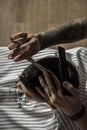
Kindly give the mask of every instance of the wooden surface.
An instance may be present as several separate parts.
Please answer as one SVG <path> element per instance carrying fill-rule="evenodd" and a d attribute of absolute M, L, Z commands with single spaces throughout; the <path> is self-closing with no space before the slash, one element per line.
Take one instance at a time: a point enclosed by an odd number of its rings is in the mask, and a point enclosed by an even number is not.
<path fill-rule="evenodd" d="M 35 33 L 41 31 L 46 30 L 50 28 L 72 20 L 73 19 L 84 17 L 87 17 L 87 0 L 0 0 L 0 46 L 6 46 L 9 44 L 10 40 L 9 40 L 11 35 L 18 32 L 24 32 Z"/>

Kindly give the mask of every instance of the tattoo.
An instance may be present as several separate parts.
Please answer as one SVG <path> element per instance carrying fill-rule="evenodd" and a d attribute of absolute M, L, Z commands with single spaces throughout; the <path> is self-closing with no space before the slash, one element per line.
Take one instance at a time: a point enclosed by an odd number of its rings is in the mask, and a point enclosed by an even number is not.
<path fill-rule="evenodd" d="M 64 26 L 57 27 L 54 29 L 48 31 L 43 34 L 45 35 L 41 37 L 42 40 L 41 41 L 43 46 L 41 47 L 43 48 L 56 44 L 73 42 L 78 41 L 84 39 L 87 35 L 87 34 L 85 34 L 86 31 L 85 30 L 87 26 L 87 19 L 78 19 L 73 21 L 70 23 L 62 25 Z"/>

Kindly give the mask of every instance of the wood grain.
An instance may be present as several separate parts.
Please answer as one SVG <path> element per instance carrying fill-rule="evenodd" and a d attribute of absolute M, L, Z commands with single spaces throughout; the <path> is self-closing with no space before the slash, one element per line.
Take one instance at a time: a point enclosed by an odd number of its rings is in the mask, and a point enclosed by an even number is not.
<path fill-rule="evenodd" d="M 87 0 L 0 0 L 0 46 L 7 46 L 10 42 L 10 36 L 15 33 L 23 31 L 21 32 L 25 32 L 34 33 L 41 31 L 49 29 L 49 28 L 57 26 L 68 21 L 70 21 L 73 19 L 84 17 L 87 17 Z"/>

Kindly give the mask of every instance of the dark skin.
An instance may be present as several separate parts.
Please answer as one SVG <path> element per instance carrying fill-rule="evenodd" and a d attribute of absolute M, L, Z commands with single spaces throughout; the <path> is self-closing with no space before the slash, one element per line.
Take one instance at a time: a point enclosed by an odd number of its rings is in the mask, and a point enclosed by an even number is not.
<path fill-rule="evenodd" d="M 15 34 L 12 36 L 11 37 L 12 40 L 10 41 L 15 41 L 13 42 L 15 43 L 12 42 L 8 47 L 11 51 L 10 56 L 14 61 L 18 61 L 30 58 L 31 56 L 35 54 L 40 50 L 40 45 L 41 47 L 39 40 L 31 34 L 23 33 L 17 33 L 19 34 Z M 17 46 L 17 44 L 15 42 L 18 42 L 18 41 L 21 42 L 23 42 L 23 45 L 20 46 L 18 50 L 19 51 L 15 51 L 15 49 Z"/>
<path fill-rule="evenodd" d="M 36 100 L 42 102 L 47 102 L 53 110 L 54 109 L 59 109 L 65 113 L 67 117 L 68 114 L 68 116 L 72 116 L 76 114 L 81 111 L 82 107 L 80 99 L 80 95 L 79 90 L 78 90 L 71 84 L 65 81 L 63 83 L 63 87 L 69 91 L 72 95 L 71 97 L 67 96 L 64 96 L 62 93 L 60 82 L 57 77 L 52 73 L 54 72 L 50 72 L 51 76 L 50 78 L 50 76 L 46 70 L 43 70 L 43 72 L 44 80 L 42 76 L 39 76 L 39 81 L 41 85 L 44 90 L 44 92 L 39 89 L 38 86 L 35 87 L 39 94 L 43 97 L 42 99 L 37 97 L 36 96 L 36 95 L 31 92 L 32 91 L 27 90 L 23 83 L 21 82 L 20 82 L 16 85 L 21 88 L 26 95 L 33 100 Z M 80 129 L 81 130 L 86 130 L 87 126 L 87 113 L 85 113 L 85 115 L 80 119 L 75 122 L 74 122 Z M 56 91 L 55 88 L 51 80 L 52 77 L 55 82 L 56 88 L 58 88 Z"/>
<path fill-rule="evenodd" d="M 24 33 L 20 33 L 12 35 L 11 38 L 14 41 L 24 43 L 19 47 L 18 51 L 15 51 L 17 44 L 12 42 L 9 46 L 9 48 L 11 51 L 10 55 L 13 60 L 15 61 L 19 61 L 25 59 L 29 60 L 30 57 L 35 54 L 42 49 L 49 46 L 58 44 L 59 43 L 68 43 L 78 41 L 87 38 L 87 20 L 83 20 L 83 18 L 81 21 L 77 20 L 77 22 L 72 22 L 68 24 L 65 24 L 59 28 L 54 29 L 50 30 L 50 34 L 49 31 L 45 32 L 39 33 L 43 39 L 45 39 L 43 43 L 36 37 L 30 34 Z M 39 77 L 39 81 L 41 85 L 45 92 L 43 93 L 36 85 L 36 89 L 43 98 L 44 99 L 43 101 L 47 102 L 50 106 L 56 108 L 54 109 L 59 109 L 63 111 L 65 114 L 70 116 L 74 115 L 79 112 L 82 108 L 81 102 L 80 99 L 80 95 L 79 90 L 75 89 L 74 86 L 64 80 L 63 85 L 72 95 L 71 97 L 67 96 L 64 96 L 62 93 L 60 82 L 57 77 L 52 73 L 54 72 L 50 72 L 52 77 L 55 82 L 56 86 L 59 89 L 56 91 L 53 84 L 52 83 L 50 76 L 46 70 L 43 70 L 43 72 L 44 80 L 42 76 Z M 85 113 L 85 114 L 82 118 L 75 122 L 75 123 L 80 129 L 81 130 L 86 130 L 87 128 L 87 113 Z M 17 83 L 18 87 L 21 87 L 25 94 L 29 96 L 31 99 L 35 100 L 39 100 L 36 95 L 32 92 L 26 89 L 26 88 L 22 83 L 22 82 Z M 44 44 L 43 46 L 41 45 Z M 74 106 L 74 110 L 73 108 Z"/>
<path fill-rule="evenodd" d="M 32 34 L 24 33 L 18 33 L 11 36 L 12 41 L 15 41 L 13 42 L 11 42 L 8 47 L 11 51 L 10 53 L 10 57 L 15 61 L 19 61 L 21 60 L 28 59 L 33 55 L 35 54 L 42 49 L 46 48 L 46 47 L 62 43 L 72 43 L 80 40 L 85 39 L 87 38 L 87 19 L 80 19 L 82 20 L 77 20 L 73 22 L 71 22 L 67 24 L 62 25 L 59 27 L 57 27 L 53 29 L 49 30 L 45 32 L 43 32 L 37 33 L 41 36 L 42 40 L 43 41 L 39 41 L 39 39 Z M 20 46 L 17 52 L 14 51 L 15 47 L 16 49 L 17 44 L 15 43 L 14 42 L 20 42 L 24 44 Z"/>
<path fill-rule="evenodd" d="M 44 80 L 42 76 L 37 77 L 39 78 L 39 81 L 41 85 L 44 90 L 44 92 L 39 88 L 38 87 L 38 86 L 35 87 L 39 94 L 44 98 L 40 99 L 42 98 L 38 98 L 38 96 L 36 97 L 37 96 L 32 93 L 34 92 L 28 89 L 28 91 L 22 82 L 20 82 L 16 85 L 21 88 L 22 88 L 23 92 L 29 97 L 34 100 L 40 101 L 44 102 L 42 101 L 46 102 L 51 105 L 51 104 L 55 107 L 53 108 L 58 108 L 62 109 L 64 113 L 70 116 L 70 115 L 74 115 L 76 113 L 81 110 L 81 104 L 79 94 L 79 90 L 75 89 L 71 84 L 65 81 L 63 84 L 63 86 L 74 96 L 67 97 L 69 96 L 64 96 L 62 93 L 61 85 L 59 80 L 58 79 L 54 74 L 54 73 L 50 71 L 50 73 L 52 77 L 51 77 L 50 76 L 46 70 L 43 70 L 43 72 Z M 52 84 L 51 78 L 53 78 L 53 80 L 55 81 L 55 85 L 56 87 L 55 89 L 53 82 Z M 73 108 L 72 106 L 74 106 L 74 110 Z M 70 105 L 70 106 L 68 105 L 69 103 Z M 57 87 L 57 91 L 56 89 Z"/>

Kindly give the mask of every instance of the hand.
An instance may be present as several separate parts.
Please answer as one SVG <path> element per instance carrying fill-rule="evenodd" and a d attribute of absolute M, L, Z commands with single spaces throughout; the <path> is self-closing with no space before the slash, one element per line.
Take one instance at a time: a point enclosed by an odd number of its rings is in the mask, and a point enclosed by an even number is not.
<path fill-rule="evenodd" d="M 10 53 L 10 57 L 15 61 L 18 61 L 26 59 L 28 60 L 31 56 L 37 53 L 40 49 L 40 43 L 38 39 L 33 35 L 26 33 L 17 33 L 19 34 L 15 34 L 11 36 L 11 41 L 15 41 L 11 43 L 8 47 L 11 51 Z M 17 43 L 21 43 L 22 44 L 16 52 L 15 50 L 16 46 L 17 48 Z"/>
<path fill-rule="evenodd" d="M 37 91 L 38 90 L 34 91 L 35 90 L 28 88 L 28 90 L 20 80 L 17 84 L 17 87 L 21 88 L 24 94 L 28 95 L 26 96 L 28 97 L 32 100 L 42 102 L 48 103 L 52 109 L 57 109 L 52 105 L 50 103 L 50 102 L 44 99 L 43 96 L 40 95 Z M 37 87 L 36 86 L 36 88 L 37 88 Z"/>
<path fill-rule="evenodd" d="M 38 93 L 37 92 L 37 91 L 32 90 L 34 89 L 29 88 L 27 89 L 24 84 L 20 81 L 17 83 L 17 87 L 21 88 L 24 94 L 25 94 L 32 100 L 43 102 L 45 102 L 44 98 Z"/>
<path fill-rule="evenodd" d="M 63 83 L 64 88 L 68 90 L 72 95 L 73 96 L 66 96 L 62 94 L 62 91 L 60 82 L 56 76 L 51 72 L 50 71 L 50 76 L 47 72 L 47 71 L 44 70 L 43 73 L 44 79 L 41 75 L 39 78 L 40 83 L 43 89 L 44 89 L 44 93 L 43 91 L 41 91 L 38 87 L 37 90 L 45 100 L 48 100 L 46 101 L 57 109 L 59 109 L 63 111 L 66 115 L 71 116 L 72 116 L 78 113 L 82 108 L 80 100 L 79 89 L 78 91 L 75 87 L 74 89 L 74 86 L 69 83 L 65 81 Z M 53 79 L 55 83 L 55 87 L 54 85 L 51 79 Z"/>

